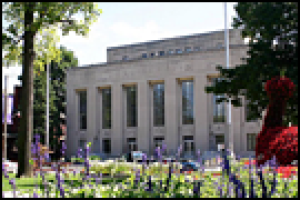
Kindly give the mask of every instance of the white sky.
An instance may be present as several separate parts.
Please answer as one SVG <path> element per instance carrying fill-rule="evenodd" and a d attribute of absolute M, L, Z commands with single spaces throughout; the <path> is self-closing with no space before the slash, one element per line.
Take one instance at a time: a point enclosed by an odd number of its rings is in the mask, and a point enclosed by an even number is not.
<path fill-rule="evenodd" d="M 77 36 L 72 32 L 67 36 L 61 37 L 60 43 L 73 51 L 75 55 L 79 60 L 79 66 L 97 63 L 106 62 L 106 48 L 122 45 L 174 37 L 184 35 L 188 35 L 213 31 L 224 29 L 224 3 L 207 3 L 199 2 L 197 3 L 98 3 L 103 12 L 96 23 L 92 25 L 88 37 Z M 21 67 L 9 67 L 11 68 L 2 67 L 2 88 L 4 88 L 4 75 L 9 74 L 9 85 L 8 89 L 11 94 L 13 91 L 13 86 L 21 83 L 16 79 L 21 73 Z M 233 17 L 235 17 L 236 13 L 233 7 L 236 3 L 231 2 L 227 4 L 227 20 L 228 28 L 232 28 Z"/>

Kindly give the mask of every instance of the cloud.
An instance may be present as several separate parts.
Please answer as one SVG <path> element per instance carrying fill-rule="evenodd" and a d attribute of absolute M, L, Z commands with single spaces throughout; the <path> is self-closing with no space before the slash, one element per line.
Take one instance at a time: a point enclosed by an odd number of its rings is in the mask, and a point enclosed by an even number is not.
<path fill-rule="evenodd" d="M 124 44 L 128 44 L 132 43 L 143 42 L 150 40 L 156 40 L 169 37 L 172 33 L 168 31 L 167 31 L 160 27 L 153 21 L 149 21 L 144 24 L 145 25 L 139 26 L 133 26 L 128 23 L 121 21 L 112 25 L 110 28 L 112 34 L 117 37 L 120 38 L 118 41 L 115 41 L 111 44 L 116 45 L 120 45 L 120 41 Z"/>
<path fill-rule="evenodd" d="M 118 21 L 110 25 L 106 24 L 100 19 L 96 23 L 92 25 L 88 37 L 79 36 L 72 32 L 67 36 L 61 37 L 60 44 L 64 45 L 69 49 L 73 51 L 78 58 L 80 66 L 103 62 L 107 62 L 106 55 L 107 57 L 106 51 L 108 47 L 118 46 L 128 44 L 140 42 L 144 42 L 150 40 L 155 40 L 170 37 L 171 33 L 158 26 L 154 21 L 149 21 L 145 23 L 141 26 L 133 26 L 132 24 L 122 21 Z"/>

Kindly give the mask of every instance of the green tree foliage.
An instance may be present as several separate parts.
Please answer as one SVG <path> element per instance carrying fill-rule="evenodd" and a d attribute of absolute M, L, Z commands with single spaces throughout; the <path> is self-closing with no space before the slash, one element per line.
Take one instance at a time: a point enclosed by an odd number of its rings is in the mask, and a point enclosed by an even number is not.
<path fill-rule="evenodd" d="M 6 53 L 3 59 L 4 66 L 14 62 L 22 63 L 22 82 L 21 115 L 20 125 L 18 137 L 18 149 L 19 153 L 18 160 L 18 172 L 17 177 L 23 176 L 32 176 L 32 167 L 29 162 L 31 159 L 31 146 L 33 127 L 33 103 L 34 65 L 36 71 L 38 68 L 42 71 L 43 66 L 51 60 L 58 61 L 60 58 L 60 50 L 55 46 L 59 38 L 55 31 L 62 30 L 63 35 L 67 35 L 70 31 L 74 31 L 80 35 L 88 35 L 90 24 L 96 21 L 101 11 L 97 8 L 97 4 L 88 2 L 2 2 L 2 14 L 5 24 L 2 28 L 2 50 Z"/>
<path fill-rule="evenodd" d="M 65 47 L 60 47 L 61 55 L 61 60 L 58 62 L 50 62 L 50 81 L 49 94 L 49 137 L 50 149 L 58 156 L 60 152 L 58 138 L 63 134 L 62 126 L 66 126 L 66 121 L 64 117 L 66 114 L 66 72 L 67 68 L 72 67 L 78 67 L 78 59 L 74 55 L 72 51 L 68 51 Z M 45 64 L 45 70 L 41 71 L 37 71 L 36 75 L 34 78 L 34 116 L 40 116 L 34 118 L 34 134 L 39 134 L 41 137 L 41 142 L 44 143 L 45 142 L 46 128 L 46 103 L 47 71 L 47 67 Z"/>
<path fill-rule="evenodd" d="M 296 90 L 293 94 L 293 97 L 288 100 L 286 112 L 284 118 L 284 124 L 288 126 L 288 122 L 292 122 L 292 124 L 298 124 L 298 2 L 239 2 L 235 7 L 238 16 L 234 20 L 233 27 L 243 29 L 242 36 L 250 39 L 248 54 L 247 58 L 243 58 L 244 63 L 240 65 L 227 69 L 221 66 L 216 67 L 223 79 L 214 86 L 205 87 L 206 93 L 225 94 L 228 96 L 217 101 L 228 101 L 228 97 L 231 97 L 233 106 L 237 107 L 242 106 L 241 96 L 245 96 L 250 101 L 249 106 L 249 120 L 256 119 L 262 119 L 262 111 L 266 109 L 269 102 L 267 95 L 264 89 L 265 82 L 275 76 L 279 76 L 281 71 L 285 69 L 285 76 L 291 79 L 296 86 Z"/>

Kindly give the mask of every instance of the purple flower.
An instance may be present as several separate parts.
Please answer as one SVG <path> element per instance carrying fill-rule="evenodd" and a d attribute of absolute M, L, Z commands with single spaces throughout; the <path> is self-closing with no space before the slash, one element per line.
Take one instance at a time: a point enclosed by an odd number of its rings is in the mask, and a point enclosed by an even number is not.
<path fill-rule="evenodd" d="M 199 149 L 198 150 L 197 152 L 198 162 L 200 165 L 201 167 L 202 162 L 201 153 Z"/>
<path fill-rule="evenodd" d="M 60 194 L 62 198 L 65 198 L 65 192 L 63 187 L 61 186 L 59 190 L 60 190 Z"/>
<path fill-rule="evenodd" d="M 177 152 L 176 157 L 178 157 L 178 160 L 180 156 L 182 151 L 182 145 L 180 145 Z"/>
<path fill-rule="evenodd" d="M 151 176 L 148 176 L 148 189 L 147 187 L 146 191 L 151 192 L 152 192 L 152 187 Z"/>
<path fill-rule="evenodd" d="M 161 160 L 161 155 L 160 146 L 158 146 L 155 151 L 156 153 L 157 158 L 160 160 Z"/>
<path fill-rule="evenodd" d="M 229 160 L 225 152 L 223 156 L 223 161 L 222 165 L 223 171 L 225 171 L 228 176 L 230 175 L 230 165 Z"/>
<path fill-rule="evenodd" d="M 139 181 L 140 181 L 140 171 L 138 168 L 136 172 L 135 182 L 135 186 L 137 186 Z"/>
<path fill-rule="evenodd" d="M 220 185 L 218 185 L 218 189 L 220 196 L 221 199 L 223 195 L 222 186 Z"/>
<path fill-rule="evenodd" d="M 33 194 L 33 198 L 38 198 L 38 195 L 35 191 Z"/>

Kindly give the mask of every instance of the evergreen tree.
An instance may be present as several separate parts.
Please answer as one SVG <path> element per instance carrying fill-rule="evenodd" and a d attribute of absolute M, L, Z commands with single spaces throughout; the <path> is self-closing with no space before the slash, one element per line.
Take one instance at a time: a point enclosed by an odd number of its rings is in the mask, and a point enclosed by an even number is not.
<path fill-rule="evenodd" d="M 245 96 L 249 103 L 249 119 L 262 119 L 262 110 L 265 110 L 269 102 L 264 86 L 267 80 L 275 76 L 279 76 L 282 70 L 286 70 L 285 76 L 291 79 L 296 86 L 296 89 L 292 96 L 287 103 L 287 107 L 284 119 L 285 126 L 290 122 L 296 125 L 298 124 L 298 2 L 239 2 L 235 7 L 238 16 L 234 20 L 233 27 L 242 29 L 242 37 L 250 39 L 249 44 L 248 57 L 243 59 L 246 63 L 227 69 L 221 65 L 216 67 L 223 79 L 215 85 L 205 88 L 207 93 L 224 94 L 228 95 L 217 102 L 228 101 L 228 97 L 232 98 L 232 105 L 236 107 L 242 106 L 241 96 Z"/>

